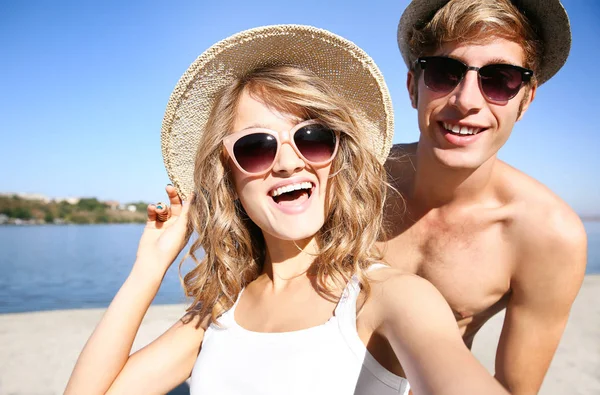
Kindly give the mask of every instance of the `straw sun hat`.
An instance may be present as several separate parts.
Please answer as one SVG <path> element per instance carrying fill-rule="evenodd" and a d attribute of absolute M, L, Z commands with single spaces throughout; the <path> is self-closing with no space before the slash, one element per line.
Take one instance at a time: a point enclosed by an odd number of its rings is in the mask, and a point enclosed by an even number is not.
<path fill-rule="evenodd" d="M 161 140 L 163 158 L 169 178 L 184 200 L 194 189 L 193 175 L 195 158 L 198 144 L 216 97 L 220 91 L 234 80 L 259 67 L 275 65 L 292 65 L 311 71 L 323 79 L 352 105 L 355 112 L 367 126 L 367 131 L 371 137 L 372 149 L 380 162 L 384 162 L 392 145 L 393 127 L 393 109 L 388 89 L 376 64 L 364 51 L 351 42 L 328 31 L 308 26 L 296 25 L 275 25 L 251 29 L 238 33 L 215 44 L 198 57 L 181 77 L 170 97 L 163 120 Z"/>
<path fill-rule="evenodd" d="M 539 86 L 555 75 L 566 62 L 571 48 L 571 30 L 568 16 L 560 0 L 511 0 L 522 13 L 529 19 L 543 44 L 543 52 L 539 69 L 535 74 Z M 397 39 L 401 53 L 409 70 L 416 60 L 409 47 L 409 42 L 414 28 L 421 28 L 430 21 L 437 11 L 449 2 L 449 0 L 413 0 L 407 7 L 401 17 L 398 27 Z"/>

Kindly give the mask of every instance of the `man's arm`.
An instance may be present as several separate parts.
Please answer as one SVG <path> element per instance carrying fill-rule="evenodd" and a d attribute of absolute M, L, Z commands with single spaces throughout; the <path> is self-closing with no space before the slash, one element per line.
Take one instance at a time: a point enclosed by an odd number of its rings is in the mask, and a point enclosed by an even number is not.
<path fill-rule="evenodd" d="M 545 214 L 524 222 L 524 227 L 518 230 L 517 262 L 511 281 L 511 297 L 508 304 L 504 323 L 496 356 L 496 377 L 512 394 L 519 395 L 537 394 L 564 331 L 572 304 L 581 286 L 585 272 L 587 243 L 585 230 L 578 216 L 567 208 L 551 207 Z"/>

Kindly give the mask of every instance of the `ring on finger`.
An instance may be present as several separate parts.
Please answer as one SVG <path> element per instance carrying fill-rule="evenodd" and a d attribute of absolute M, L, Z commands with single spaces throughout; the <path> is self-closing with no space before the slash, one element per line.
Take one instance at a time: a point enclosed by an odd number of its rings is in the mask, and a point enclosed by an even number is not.
<path fill-rule="evenodd" d="M 157 220 L 163 222 L 167 221 L 169 217 L 169 209 L 162 203 L 160 202 L 156 204 L 157 211 L 158 210 L 164 210 L 161 212 L 157 212 Z"/>

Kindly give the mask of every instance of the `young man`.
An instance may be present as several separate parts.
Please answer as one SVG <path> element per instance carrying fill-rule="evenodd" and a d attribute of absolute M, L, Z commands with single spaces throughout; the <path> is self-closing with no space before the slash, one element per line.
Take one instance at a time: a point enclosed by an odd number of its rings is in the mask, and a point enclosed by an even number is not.
<path fill-rule="evenodd" d="M 579 217 L 559 198 L 537 181 L 497 159 L 497 153 L 509 137 L 515 123 L 522 118 L 536 95 L 537 88 L 555 74 L 565 62 L 570 48 L 569 18 L 558 0 L 413 0 L 401 17 L 398 34 L 399 46 L 409 69 L 407 85 L 413 107 L 417 109 L 420 132 L 419 143 L 394 147 L 392 158 L 388 163 L 393 185 L 403 196 L 391 193 L 388 209 L 391 227 L 385 256 L 390 264 L 417 274 L 431 281 L 444 296 L 453 310 L 467 346 L 471 347 L 475 334 L 490 317 L 506 307 L 506 315 L 497 351 L 495 376 L 513 394 L 534 394 L 538 392 L 567 322 L 570 309 L 582 282 L 586 263 L 586 234 Z"/>

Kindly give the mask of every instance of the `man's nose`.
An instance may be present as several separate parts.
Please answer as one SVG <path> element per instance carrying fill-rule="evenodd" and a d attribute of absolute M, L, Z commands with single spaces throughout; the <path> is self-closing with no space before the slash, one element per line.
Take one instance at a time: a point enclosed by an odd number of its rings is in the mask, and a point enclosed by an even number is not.
<path fill-rule="evenodd" d="M 482 109 L 486 101 L 480 89 L 477 70 L 469 70 L 459 84 L 451 94 L 451 104 L 458 109 L 463 114 L 477 112 Z"/>

